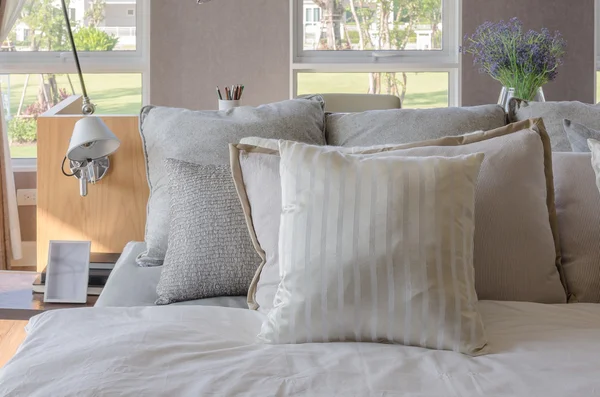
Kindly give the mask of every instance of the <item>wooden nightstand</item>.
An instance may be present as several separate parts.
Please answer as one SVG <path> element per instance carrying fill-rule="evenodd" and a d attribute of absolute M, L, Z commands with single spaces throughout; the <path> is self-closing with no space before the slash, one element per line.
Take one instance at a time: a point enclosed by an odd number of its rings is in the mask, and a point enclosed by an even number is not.
<path fill-rule="evenodd" d="M 0 271 L 0 368 L 12 357 L 25 337 L 25 333 L 24 328 L 30 318 L 47 310 L 93 306 L 97 300 L 97 296 L 88 296 L 88 300 L 86 304 L 59 304 L 43 303 L 43 294 L 34 294 L 32 290 L 32 283 L 38 274 L 33 272 L 4 271 Z"/>

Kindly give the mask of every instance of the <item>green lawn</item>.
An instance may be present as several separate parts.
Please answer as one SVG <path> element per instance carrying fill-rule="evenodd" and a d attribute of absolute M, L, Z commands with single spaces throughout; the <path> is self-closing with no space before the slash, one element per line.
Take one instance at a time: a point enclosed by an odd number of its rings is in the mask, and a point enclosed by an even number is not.
<path fill-rule="evenodd" d="M 448 73 L 443 73 L 424 72 L 422 73 L 407 73 L 407 91 L 405 99 L 403 103 L 403 107 L 408 108 L 424 108 L 443 107 L 448 106 Z M 369 85 L 368 73 L 298 73 L 298 95 L 312 94 L 317 93 L 367 93 Z"/>
<path fill-rule="evenodd" d="M 90 97 L 97 106 L 97 114 L 135 114 L 139 113 L 142 101 L 142 79 L 141 74 L 131 73 L 133 74 L 88 74 L 84 75 L 87 90 Z M 10 77 L 10 105 L 12 115 L 16 115 L 19 103 L 23 90 L 26 75 L 13 73 Z M 40 76 L 31 74 L 29 80 L 28 86 L 25 94 L 24 107 L 36 101 L 40 84 Z M 73 94 L 66 74 L 57 76 L 58 87 L 66 89 L 68 93 Z M 75 90 L 75 94 L 81 94 L 80 84 L 76 75 L 70 75 L 71 81 Z M 6 92 L 7 77 L 2 75 L 3 91 Z"/>
<path fill-rule="evenodd" d="M 97 114 L 138 114 L 142 101 L 141 74 L 85 74 L 86 84 L 90 97 L 97 106 Z M 448 73 L 426 73 L 407 73 L 407 93 L 403 104 L 404 108 L 420 108 L 443 107 L 448 105 Z M 314 93 L 366 93 L 368 89 L 368 73 L 299 73 L 298 78 L 298 95 Z M 16 115 L 19 103 L 23 90 L 26 75 L 12 74 L 10 78 L 10 103 L 11 115 Z M 40 83 L 40 75 L 30 75 L 28 87 L 25 92 L 24 108 L 36 100 Z M 30 145 L 11 145 L 11 154 L 13 158 L 27 158 L 36 157 L 37 149 L 35 143 Z M 57 75 L 58 87 L 67 89 L 68 93 L 72 93 L 69 82 L 66 75 Z M 82 93 L 76 75 L 70 75 L 76 94 Z M 4 93 L 6 94 L 8 81 L 7 76 L 0 76 Z"/>
<path fill-rule="evenodd" d="M 97 106 L 97 114 L 138 114 L 142 103 L 142 79 L 141 74 L 131 73 L 133 74 L 85 74 L 85 80 L 88 94 Z M 3 93 L 7 94 L 7 87 L 10 86 L 10 111 L 12 116 L 16 115 L 27 75 L 17 74 L 12 74 L 9 80 L 7 76 L 1 76 Z M 40 84 L 40 76 L 31 74 L 29 78 L 28 86 L 25 92 L 23 111 L 29 105 L 36 101 Z M 35 143 L 30 145 L 11 145 L 11 157 L 16 158 L 29 158 L 36 157 L 37 151 Z M 66 89 L 68 93 L 73 94 L 66 74 L 57 76 L 58 87 Z M 76 75 L 70 75 L 71 81 L 77 95 L 81 93 L 80 85 Z"/>

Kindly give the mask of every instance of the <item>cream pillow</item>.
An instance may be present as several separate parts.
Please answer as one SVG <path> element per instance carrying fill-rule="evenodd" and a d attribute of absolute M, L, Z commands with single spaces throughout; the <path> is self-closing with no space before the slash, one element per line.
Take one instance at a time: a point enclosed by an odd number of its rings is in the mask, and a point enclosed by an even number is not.
<path fill-rule="evenodd" d="M 588 139 L 588 145 L 592 153 L 592 166 L 595 172 L 596 176 L 596 183 L 600 192 L 600 141 L 592 139 Z"/>
<path fill-rule="evenodd" d="M 274 307 L 263 324 L 259 339 L 268 343 L 303 343 L 344 341 L 385 342 L 448 350 L 475 355 L 480 354 L 486 342 L 482 321 L 477 309 L 477 297 L 474 287 L 473 253 L 475 184 L 484 155 L 478 154 L 450 158 L 438 157 L 391 157 L 381 153 L 370 155 L 349 155 L 333 149 L 282 140 L 280 144 L 281 161 L 282 211 L 279 237 L 281 281 L 276 292 Z"/>
<path fill-rule="evenodd" d="M 551 153 L 548 137 L 540 120 L 528 120 L 494 130 L 386 148 L 344 148 L 348 153 L 385 152 L 390 156 L 437 156 L 448 157 L 480 153 L 485 154 L 477 187 L 476 204 L 477 232 L 475 236 L 474 261 L 477 293 L 480 299 L 550 303 L 567 303 L 566 289 L 561 282 L 560 251 L 555 205 Z M 279 181 L 279 151 L 274 149 L 239 144 L 230 146 L 231 166 L 246 218 L 257 251 L 263 260 L 249 289 L 248 300 L 250 308 L 265 311 L 271 310 L 279 279 L 279 272 L 277 239 L 279 228 L 281 187 Z"/>

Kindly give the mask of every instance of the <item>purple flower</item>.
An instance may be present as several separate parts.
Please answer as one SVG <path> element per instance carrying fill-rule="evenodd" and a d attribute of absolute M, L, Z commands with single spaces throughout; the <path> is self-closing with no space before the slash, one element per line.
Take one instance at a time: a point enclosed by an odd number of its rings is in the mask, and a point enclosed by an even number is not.
<path fill-rule="evenodd" d="M 566 42 L 558 31 L 552 34 L 546 27 L 537 32 L 532 29 L 524 33 L 522 22 L 517 18 L 512 18 L 509 22 L 502 21 L 495 23 L 488 21 L 479 26 L 474 34 L 465 36 L 464 40 L 465 44 L 460 49 L 460 53 L 472 55 L 474 64 L 479 66 L 480 71 L 499 81 L 505 86 L 515 88 L 518 94 L 525 99 L 531 99 L 537 89 L 547 82 L 555 79 L 558 73 L 557 69 L 562 65 L 566 46 Z"/>

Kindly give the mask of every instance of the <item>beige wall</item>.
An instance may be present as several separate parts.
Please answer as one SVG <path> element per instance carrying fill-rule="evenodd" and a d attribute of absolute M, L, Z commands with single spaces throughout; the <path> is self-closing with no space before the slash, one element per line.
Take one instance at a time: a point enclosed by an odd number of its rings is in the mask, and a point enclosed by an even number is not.
<path fill-rule="evenodd" d="M 595 89 L 594 84 L 595 63 L 594 58 L 594 0 L 463 0 L 463 34 L 472 34 L 478 25 L 488 20 L 494 21 L 507 20 L 515 16 L 523 21 L 525 29 L 538 29 L 544 26 L 552 31 L 559 30 L 568 42 L 568 54 L 556 80 L 543 88 L 548 101 L 567 100 L 578 100 L 589 103 L 593 102 Z M 462 104 L 466 106 L 497 102 L 500 85 L 488 76 L 480 74 L 476 67 L 472 66 L 472 58 L 468 56 L 463 59 L 462 82 Z"/>
<path fill-rule="evenodd" d="M 256 105 L 289 98 L 289 0 L 217 0 L 198 6 L 195 0 L 151 0 L 151 75 L 150 100 L 152 104 L 199 109 L 217 109 L 215 87 L 240 83 L 245 85 L 243 104 Z"/>

